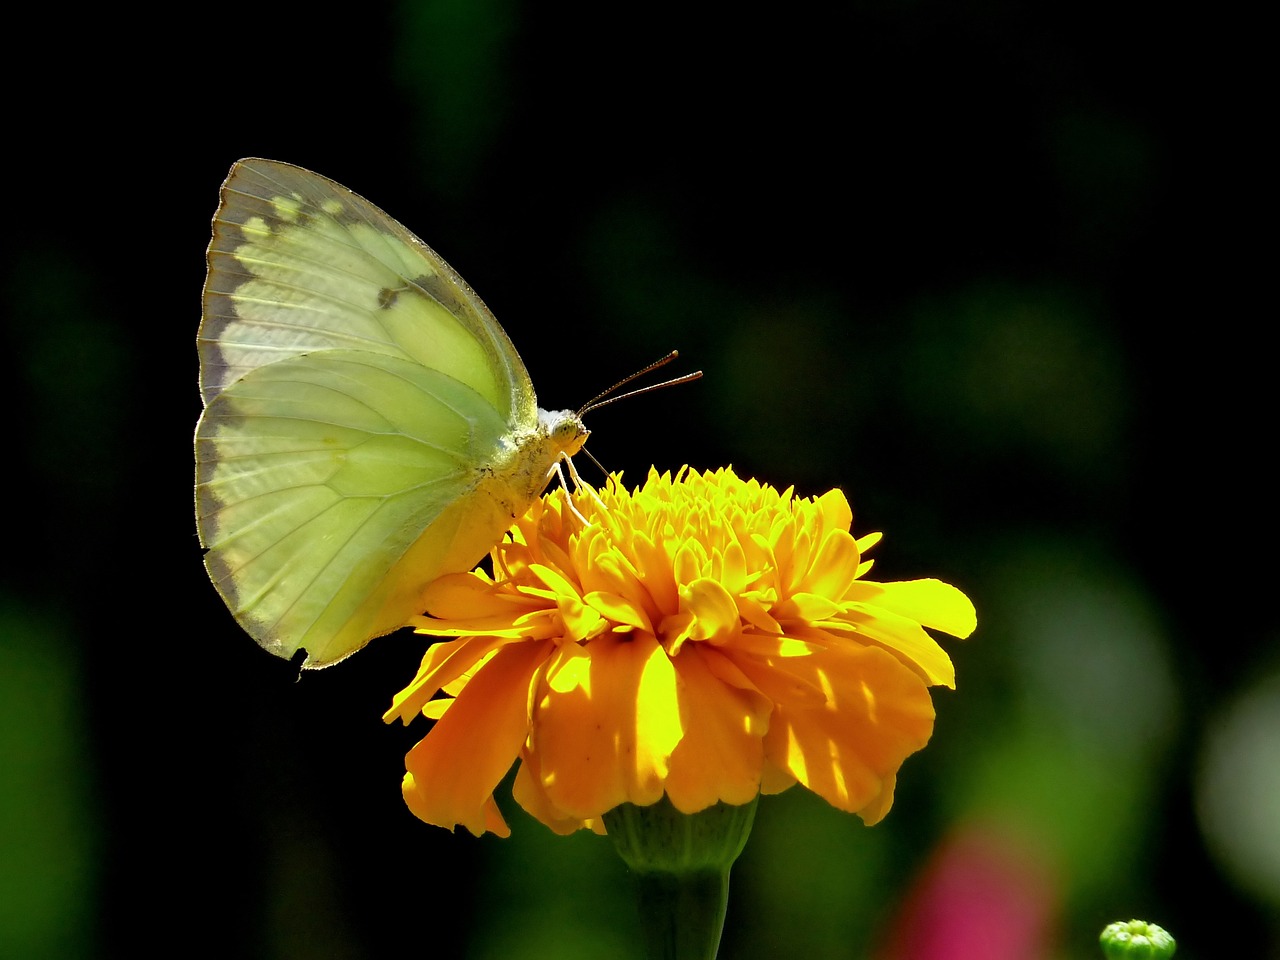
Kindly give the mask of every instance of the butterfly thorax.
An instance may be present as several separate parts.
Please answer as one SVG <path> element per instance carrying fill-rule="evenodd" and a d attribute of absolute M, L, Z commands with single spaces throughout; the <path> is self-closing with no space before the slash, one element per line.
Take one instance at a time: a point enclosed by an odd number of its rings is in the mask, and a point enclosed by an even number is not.
<path fill-rule="evenodd" d="M 511 506 L 516 508 L 513 517 L 522 513 L 535 498 L 541 494 L 552 477 L 560 460 L 573 456 L 583 447 L 590 433 L 576 413 L 568 410 L 548 411 L 539 408 L 537 425 L 527 433 L 516 433 L 511 438 L 511 445 L 504 456 L 494 463 L 494 471 L 513 495 Z"/>

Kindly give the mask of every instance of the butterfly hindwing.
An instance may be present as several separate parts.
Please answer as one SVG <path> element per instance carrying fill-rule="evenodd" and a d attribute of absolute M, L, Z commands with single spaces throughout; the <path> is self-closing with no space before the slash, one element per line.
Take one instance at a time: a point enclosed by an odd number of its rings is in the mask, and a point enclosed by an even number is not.
<path fill-rule="evenodd" d="M 197 430 L 198 526 L 211 576 L 239 621 L 267 648 L 286 657 L 305 647 L 314 666 L 333 661 L 404 622 L 425 582 L 437 574 L 430 557 L 412 553 L 416 540 L 453 504 L 471 495 L 476 485 L 472 467 L 476 444 L 495 442 L 507 428 L 478 394 L 434 370 L 395 358 L 359 351 L 327 351 L 263 366 L 229 385 L 208 407 Z M 437 528 L 434 557 L 447 558 L 450 535 Z M 497 528 L 478 534 L 490 544 L 500 537 L 510 518 L 496 518 Z"/>

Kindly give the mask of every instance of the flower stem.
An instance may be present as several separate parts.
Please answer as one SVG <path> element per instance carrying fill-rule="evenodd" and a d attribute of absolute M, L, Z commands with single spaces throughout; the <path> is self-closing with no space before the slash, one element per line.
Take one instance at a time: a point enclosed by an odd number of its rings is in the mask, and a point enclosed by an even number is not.
<path fill-rule="evenodd" d="M 715 960 L 726 915 L 730 873 L 726 871 L 708 870 L 683 874 L 653 872 L 635 874 L 639 905 L 649 960 Z"/>
<path fill-rule="evenodd" d="M 694 814 L 682 814 L 665 798 L 647 807 L 624 804 L 605 814 L 606 827 L 618 851 L 635 875 L 642 922 L 649 960 L 715 960 L 727 910 L 730 868 L 744 847 L 754 819 L 756 801 L 740 806 L 718 804 Z"/>

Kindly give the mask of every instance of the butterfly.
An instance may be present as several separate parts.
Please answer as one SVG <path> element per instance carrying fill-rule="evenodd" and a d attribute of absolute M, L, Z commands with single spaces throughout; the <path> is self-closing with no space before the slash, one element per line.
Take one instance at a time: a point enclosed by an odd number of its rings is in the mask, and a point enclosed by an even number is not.
<path fill-rule="evenodd" d="M 542 491 L 563 460 L 580 450 L 588 435 L 578 412 L 540 410 L 528 373 L 504 330 L 475 293 L 440 256 L 383 211 L 346 188 L 310 170 L 262 158 L 237 161 L 224 183 L 214 219 L 198 342 L 203 409 L 195 434 L 197 528 L 210 577 L 238 623 L 267 650 L 286 659 L 305 649 L 305 668 L 329 666 L 422 611 L 421 592 L 434 577 L 474 567 Z"/>

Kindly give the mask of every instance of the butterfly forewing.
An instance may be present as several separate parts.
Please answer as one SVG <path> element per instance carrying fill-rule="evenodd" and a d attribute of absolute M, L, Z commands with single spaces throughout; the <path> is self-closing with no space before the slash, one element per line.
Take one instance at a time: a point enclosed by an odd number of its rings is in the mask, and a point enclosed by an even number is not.
<path fill-rule="evenodd" d="M 530 380 L 511 342 L 483 303 L 448 264 L 413 234 L 374 205 L 336 183 L 304 169 L 268 160 L 250 159 L 237 163 L 223 186 L 208 257 L 209 268 L 200 341 L 203 393 L 207 403 L 221 389 L 257 366 L 318 349 L 357 349 L 403 357 L 428 366 L 447 366 L 446 373 L 472 387 L 512 421 L 529 424 L 537 418 Z"/>

